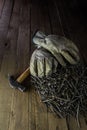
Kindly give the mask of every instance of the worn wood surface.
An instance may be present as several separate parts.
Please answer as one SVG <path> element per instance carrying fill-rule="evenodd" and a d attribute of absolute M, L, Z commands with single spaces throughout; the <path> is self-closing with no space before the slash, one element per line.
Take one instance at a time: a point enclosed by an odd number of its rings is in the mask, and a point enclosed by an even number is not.
<path fill-rule="evenodd" d="M 34 44 L 32 42 L 32 37 L 34 33 L 37 29 L 41 30 L 47 34 L 56 34 L 68 37 L 76 43 L 85 59 L 86 59 L 87 53 L 86 51 L 87 47 L 86 43 L 87 39 L 87 24 L 86 19 L 83 19 L 82 15 L 78 15 L 78 11 L 75 15 L 74 9 L 69 8 L 69 4 L 63 0 L 41 0 L 43 1 L 37 0 L 0 0 L 0 130 L 87 130 L 87 118 L 81 117 L 80 118 L 80 123 L 81 127 L 80 129 L 77 125 L 76 119 L 72 117 L 69 119 L 61 119 L 56 117 L 53 113 L 48 111 L 47 107 L 42 103 L 38 94 L 36 90 L 30 86 L 29 82 L 29 78 L 26 79 L 24 83 L 29 89 L 26 93 L 21 93 L 20 91 L 13 89 L 9 87 L 8 76 L 8 74 L 17 76 L 25 70 L 29 65 L 30 56 L 35 48 Z"/>

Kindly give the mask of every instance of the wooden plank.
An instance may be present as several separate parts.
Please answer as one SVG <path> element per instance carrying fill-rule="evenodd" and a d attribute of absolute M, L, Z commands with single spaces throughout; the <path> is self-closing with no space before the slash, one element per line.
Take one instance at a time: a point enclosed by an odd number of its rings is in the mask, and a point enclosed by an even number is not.
<path fill-rule="evenodd" d="M 6 0 L 0 0 L 0 19 L 2 14 L 2 13 L 5 1 Z"/>
<path fill-rule="evenodd" d="M 8 54 L 7 55 L 7 50 L 6 53 L 4 56 L 1 69 L 0 76 L 0 129 L 2 130 L 3 128 L 3 130 L 7 129 L 8 130 L 10 117 L 11 100 L 12 96 L 12 89 L 10 89 L 8 81 L 8 76 L 7 76 L 9 71 L 11 74 L 14 70 L 13 71 L 14 65 L 14 61 L 11 60 L 15 58 L 14 57 Z"/>
<path fill-rule="evenodd" d="M 63 27 L 66 26 L 64 29 L 64 32 L 66 35 L 67 36 L 73 41 L 76 43 L 80 50 L 80 52 L 85 58 L 86 59 L 87 52 L 86 51 L 87 48 L 86 43 L 86 39 L 87 41 L 86 35 L 87 33 L 85 29 L 85 25 L 81 24 L 81 22 L 78 16 L 76 18 L 75 15 L 73 15 L 67 4 L 64 0 L 58 2 L 57 0 L 56 1 L 56 3 L 60 11 L 62 21 Z M 79 129 L 83 130 L 87 129 L 87 124 L 85 122 L 84 117 L 80 117 L 80 122 L 81 128 L 78 127 L 76 120 L 73 116 L 73 118 L 71 117 L 68 121 L 68 126 L 70 130 L 79 130 Z"/>
<path fill-rule="evenodd" d="M 4 37 L 6 40 L 6 35 L 8 30 L 10 18 L 11 18 L 12 11 L 13 5 L 13 0 L 11 2 L 10 0 L 6 0 L 5 3 L 2 14 L 2 18 L 0 20 L 0 39 L 1 41 Z"/>
<path fill-rule="evenodd" d="M 8 129 L 9 125 L 10 110 L 11 106 L 12 91 L 12 90 L 9 86 L 8 77 L 8 73 L 13 73 L 14 71 L 15 64 L 15 60 L 14 56 L 9 53 L 8 51 L 10 51 L 9 48 L 7 52 L 7 50 L 5 50 L 5 54 L 4 54 L 1 68 L 0 77 L 0 114 L 1 112 L 0 117 L 0 128 L 4 130 L 4 129 Z M 3 118 L 1 117 L 3 114 Z"/>
<path fill-rule="evenodd" d="M 62 24 L 60 16 L 59 11 L 55 2 L 56 1 L 48 0 L 48 6 L 50 21 L 51 25 L 51 29 L 52 31 L 50 32 L 56 35 L 64 35 L 62 36 L 66 35 L 64 33 Z"/>
<path fill-rule="evenodd" d="M 64 128 L 64 126 L 66 130 L 67 130 L 67 127 L 66 120 L 64 119 L 61 124 L 63 123 L 62 128 L 59 126 L 62 126 L 58 124 L 60 124 L 59 120 L 57 120 L 56 116 L 55 118 L 53 114 L 48 112 L 48 114 L 46 114 L 46 110 L 45 109 L 43 113 L 41 112 L 40 111 L 39 106 L 41 109 L 40 105 L 41 107 L 41 103 L 39 104 L 37 104 L 39 105 L 34 107 L 36 107 L 35 110 L 37 114 L 36 119 L 36 125 L 35 123 L 35 119 L 34 121 L 35 127 L 37 130 L 40 129 L 45 129 L 43 130 L 47 129 L 51 130 L 50 129 L 54 130 L 59 128 L 60 129 Z M 34 5 L 34 8 L 33 11 L 35 10 L 35 11 L 33 15 L 32 13 L 33 18 L 35 18 L 35 21 L 34 19 L 33 22 L 33 27 L 31 23 L 31 29 L 33 29 L 33 30 L 37 27 L 38 27 L 43 31 L 47 32 L 49 35 L 51 32 L 51 24 L 50 22 L 48 8 L 46 4 L 48 3 L 41 2 L 43 3 L 35 1 L 40 4 L 37 6 L 36 6 L 36 10 Z M 38 15 L 37 21 L 36 22 L 36 17 L 35 17 L 33 16 L 36 15 L 37 17 L 37 13 Z M 46 124 L 44 127 L 43 122 L 41 119 L 45 120 L 44 124 Z M 35 5 L 38 5 L 36 4 Z M 31 22 L 32 24 L 32 21 Z M 53 27 L 53 24 L 52 25 Z M 41 128 L 42 127 L 44 128 Z"/>
<path fill-rule="evenodd" d="M 40 4 L 42 5 L 39 5 L 39 10 L 40 14 L 39 18 L 40 24 L 39 25 L 41 29 L 44 33 L 48 35 L 49 34 L 51 33 L 51 23 L 49 15 L 49 9 L 48 11 L 47 1 L 46 3 L 45 1 Z"/>
<path fill-rule="evenodd" d="M 50 20 L 49 14 L 48 7 L 46 2 L 39 2 L 41 1 L 37 2 L 37 1 L 35 2 L 40 4 L 37 5 L 36 3 L 33 10 L 34 11 L 36 12 L 32 13 L 33 18 L 34 18 L 36 19 L 30 22 L 33 23 L 33 27 L 31 23 L 31 29 L 33 29 L 33 31 L 36 27 L 39 28 L 40 28 L 40 30 L 47 32 L 49 34 L 51 33 L 51 29 L 54 29 L 54 25 L 55 25 L 53 21 L 54 20 L 54 17 L 53 20 L 52 20 L 52 16 Z M 56 118 L 53 114 L 48 112 L 48 114 L 46 114 L 46 110 L 47 111 L 46 109 L 43 113 L 41 112 L 40 111 L 39 106 L 41 109 L 40 105 L 41 107 L 41 102 L 39 105 L 38 103 L 38 107 L 36 104 L 35 109 L 37 115 L 36 118 L 36 123 L 34 119 L 35 128 L 38 130 L 39 129 L 47 129 L 51 130 L 50 129 L 54 130 L 57 129 L 61 129 L 65 127 L 66 130 L 67 130 L 67 126 L 65 118 L 64 120 L 61 120 L 61 121 Z M 59 21 L 56 22 L 58 26 L 55 26 L 55 30 L 57 31 L 54 31 L 58 33 L 56 28 L 59 26 L 59 28 L 61 31 L 60 27 L 61 28 L 59 24 Z M 43 125 L 43 121 L 40 119 L 46 120 L 44 123 L 45 124 L 46 124 L 45 126 Z M 62 122 L 61 124 L 63 124 L 61 128 L 60 121 L 61 123 Z M 35 16 L 33 15 L 37 16 L 38 13 L 38 17 L 33 17 Z M 52 8 L 51 12 L 53 9 L 54 8 Z M 53 26 L 53 28 L 50 27 Z M 52 13 L 51 15 L 53 16 Z M 36 102 L 38 101 L 37 99 Z M 50 21 L 51 19 L 52 21 Z M 52 4 L 51 6 L 52 7 Z M 50 23 L 51 22 L 53 23 Z M 41 128 L 42 127 L 44 128 Z"/>
<path fill-rule="evenodd" d="M 30 91 L 29 96 L 29 116 L 28 114 L 29 118 L 29 130 L 36 130 L 37 126 L 37 123 L 36 123 L 38 119 L 35 119 L 38 117 L 37 113 L 38 109 L 37 111 L 38 107 L 36 103 L 37 102 L 36 97 L 36 91 L 35 93 L 34 89 Z M 32 37 L 34 33 L 37 29 L 39 29 L 38 25 L 39 21 L 38 16 L 39 15 L 38 12 L 38 8 L 37 1 L 34 1 L 32 0 L 31 3 L 30 15 L 31 19 L 30 21 L 31 23 L 30 27 L 31 35 L 31 46 L 30 44 L 31 48 L 31 55 L 34 50 L 35 48 L 35 46 L 32 42 Z"/>
<path fill-rule="evenodd" d="M 38 12 L 38 6 L 36 6 L 37 4 L 36 0 L 35 2 L 33 1 L 31 1 L 31 15 L 30 13 L 31 17 L 31 27 L 30 25 L 31 29 L 31 55 L 35 48 L 35 46 L 32 42 L 32 39 L 33 35 L 38 28 L 39 30 L 38 23 L 39 25 L 39 20 L 37 16 L 39 15 Z"/>
<path fill-rule="evenodd" d="M 14 73 L 15 63 L 15 57 L 9 53 L 10 49 L 6 50 L 5 49 L 5 54 L 4 54 L 1 68 L 0 77 L 0 130 L 3 130 L 1 129 L 6 130 L 6 129 L 8 130 L 10 121 L 11 109 L 12 92 L 12 90 L 9 86 L 8 77 L 8 73 Z"/>
<path fill-rule="evenodd" d="M 57 4 L 59 11 L 60 9 L 60 14 L 62 21 L 62 25 L 64 29 L 65 36 L 70 39 L 74 42 L 75 42 L 75 44 L 79 47 L 81 55 L 83 55 L 85 58 L 86 60 L 86 54 L 87 56 L 86 51 L 86 34 L 87 32 L 85 24 L 83 25 L 81 22 L 80 18 L 79 18 L 77 14 L 77 17 L 73 14 L 69 8 L 67 1 L 66 4 L 63 0 L 58 2 L 57 0 L 56 3 Z"/>
<path fill-rule="evenodd" d="M 29 65 L 29 56 L 30 58 L 29 53 L 30 55 L 29 48 L 29 41 L 30 43 L 29 39 L 30 33 L 29 25 L 30 27 L 29 23 L 30 25 L 29 20 L 29 14 L 28 10 L 29 6 L 27 4 L 24 6 L 22 5 L 20 12 L 20 21 L 19 34 L 17 48 L 17 57 L 19 71 L 18 69 L 19 73 L 20 71 L 19 75 L 23 70 L 24 72 L 24 68 L 25 70 Z"/>
<path fill-rule="evenodd" d="M 10 27 L 8 32 L 8 36 L 7 37 L 8 41 L 6 45 L 6 47 L 2 64 L 0 76 L 1 78 L 1 83 L 0 85 L 6 89 L 6 87 L 11 91 L 11 97 L 9 92 L 7 99 L 10 98 L 9 99 L 7 103 L 11 104 L 8 106 L 10 106 L 7 110 L 9 109 L 10 112 L 7 111 L 7 112 L 9 116 L 8 120 L 2 122 L 5 124 L 9 124 L 7 125 L 8 126 L 4 125 L 5 129 L 13 130 L 17 129 L 21 130 L 19 129 L 24 130 L 24 129 L 28 130 L 28 103 L 29 105 L 28 98 L 28 93 L 24 93 L 24 94 L 19 92 L 19 91 L 11 89 L 8 84 L 7 87 L 6 85 L 8 82 L 7 75 L 8 73 L 11 74 L 15 75 L 16 71 L 17 73 L 19 69 L 20 70 L 18 67 L 21 67 L 21 71 L 23 68 L 24 70 L 27 65 L 28 67 L 29 51 L 28 53 L 29 49 L 28 34 L 29 31 L 27 18 L 28 16 L 29 15 L 27 10 L 26 9 L 23 5 L 21 7 L 21 4 L 19 1 L 15 1 L 15 5 L 14 6 L 12 18 L 10 23 Z M 25 43 L 24 49 L 23 51 L 21 47 L 22 43 L 24 45 Z M 21 62 L 22 64 L 22 66 L 18 66 L 17 62 Z M 18 61 L 20 57 L 23 56 L 23 57 L 24 58 L 19 60 L 23 60 L 22 61 Z M 23 11 L 20 14 L 20 18 L 19 15 L 19 11 L 20 11 Z M 4 114 L 4 119 L 8 119 L 5 116 Z M 5 105 L 2 105 L 2 109 L 4 106 Z M 21 22 L 20 26 L 19 28 L 19 24 Z M 16 4 L 17 6 L 17 11 L 16 8 Z M 28 5 L 27 4 L 27 9 L 28 9 Z M 20 6 L 21 8 L 21 10 L 20 10 Z M 24 53 L 21 52 L 25 51 L 24 52 Z M 19 8 L 18 6 L 19 4 Z M 25 17 L 26 15 L 27 17 Z M 22 40 L 21 38 L 22 36 Z M 17 50 L 17 54 L 16 52 Z M 7 92 L 6 90 L 5 92 Z M 23 13 L 25 14 L 22 14 Z M 23 22 L 24 21 L 26 22 Z M 17 48 L 18 47 L 20 48 Z M 21 56 L 20 55 L 21 53 Z M 6 82 L 3 82 L 4 81 Z M 3 102 L 3 99 L 2 100 Z M 3 129 L 3 126 L 2 127 Z"/>
<path fill-rule="evenodd" d="M 12 99 L 11 110 L 10 119 L 9 130 L 13 130 L 11 129 L 16 130 L 14 129 L 24 130 L 25 127 L 26 129 L 27 130 L 28 130 L 28 93 L 22 93 L 18 91 L 15 91 L 13 94 Z"/>
<path fill-rule="evenodd" d="M 59 11 L 56 6 L 55 2 L 53 1 L 49 1 L 48 6 L 50 18 L 51 23 L 52 27 L 52 32 L 53 34 L 65 36 L 62 25 L 60 16 Z M 65 119 L 60 119 L 57 117 L 54 118 L 52 114 L 47 115 L 49 116 L 49 130 L 51 129 L 55 130 L 56 129 L 60 130 L 64 129 L 68 130 L 67 123 L 66 124 L 66 119 L 64 118 Z"/>
<path fill-rule="evenodd" d="M 87 128 L 87 126 L 84 120 L 84 117 L 80 116 L 79 118 L 79 122 L 77 122 L 76 118 L 72 117 L 70 117 L 67 121 L 68 126 L 69 130 L 86 130 Z"/>
<path fill-rule="evenodd" d="M 16 72 L 20 74 L 20 72 L 24 70 L 28 65 L 29 59 L 28 61 L 29 57 L 29 29 L 28 18 L 27 20 L 28 16 L 28 6 L 27 2 L 26 5 L 23 5 L 21 1 L 19 2 L 16 0 L 15 3 L 14 9 L 13 12 L 14 12 L 13 17 L 14 17 L 13 19 L 18 21 L 13 21 L 12 23 L 18 22 L 17 23 L 18 26 L 17 26 L 14 28 L 14 25 L 13 28 L 16 29 L 18 29 L 19 26 L 18 35 L 19 36 L 15 39 L 17 40 L 15 43 L 17 42 L 16 47 L 16 64 L 17 62 L 16 67 Z M 20 130 L 24 130 L 24 129 L 28 130 L 28 110 L 29 112 L 28 107 L 28 103 L 29 105 L 28 98 L 28 92 L 26 93 L 22 93 L 16 90 L 16 91 L 13 92 L 11 106 L 11 112 L 10 119 L 9 130 L 16 130 L 16 129 Z M 19 18 L 15 19 L 15 15 L 14 14 L 16 14 L 17 16 Z M 15 8 L 16 4 L 17 6 L 17 7 L 18 13 Z M 20 16 L 18 12 L 20 11 Z M 15 47 L 14 44 L 13 47 Z M 14 31 L 13 32 L 15 35 Z M 13 39 L 14 40 L 15 36 Z M 19 23 L 20 21 L 20 25 Z M 16 10 L 16 13 L 15 12 Z"/>
<path fill-rule="evenodd" d="M 9 117 L 9 113 L 0 111 L 0 130 L 4 130 L 7 129 L 8 130 Z M 4 123 L 3 124 L 3 122 L 4 122 Z"/>
<path fill-rule="evenodd" d="M 29 111 L 28 115 L 29 119 L 29 130 L 36 130 L 36 125 L 35 116 L 36 118 L 35 109 L 36 109 L 35 106 L 36 97 L 35 96 L 34 90 L 32 89 L 29 94 Z"/>
<path fill-rule="evenodd" d="M 49 20 L 48 19 L 49 15 L 48 17 L 48 13 L 45 8 L 46 7 L 47 9 L 46 4 L 45 2 L 42 2 L 38 0 L 34 1 L 32 0 L 31 3 L 32 3 L 31 6 L 31 40 L 32 42 L 32 37 L 35 31 L 37 30 L 41 30 L 43 32 L 49 33 L 50 31 L 49 32 L 50 28 L 50 23 L 48 22 Z M 31 52 L 33 52 L 34 48 L 35 50 L 35 45 L 31 43 L 32 45 L 31 44 L 32 48 Z"/>
<path fill-rule="evenodd" d="M 2 87 L 2 83 L 0 86 L 0 113 L 3 112 L 1 113 L 7 112 L 9 115 L 10 109 L 10 105 L 12 93 L 10 92 L 13 92 L 8 89 L 8 83 L 4 86 L 6 87 Z M 3 122 L 5 125 L 6 120 L 5 122 Z M 0 122 L 1 124 L 1 119 Z M 6 79 L 5 80 L 6 82 Z M 0 114 L 0 116 L 1 116 L 1 115 Z"/>
<path fill-rule="evenodd" d="M 13 120 L 14 117 L 13 116 L 14 112 L 13 114 L 11 107 L 13 105 L 11 105 L 13 101 L 11 100 L 13 100 L 13 96 L 14 94 L 13 89 L 9 87 L 8 77 L 8 73 L 10 74 L 14 74 L 16 70 L 16 60 L 15 51 L 17 50 L 13 51 L 13 46 L 16 46 L 13 44 L 16 44 L 17 40 L 17 24 L 15 27 L 15 25 L 13 26 L 12 24 L 14 20 L 12 16 L 12 18 L 10 24 L 11 27 L 12 25 L 12 28 L 9 28 L 9 30 L 7 34 L 8 35 L 3 37 L 6 39 L 6 43 L 4 47 L 4 50 L 2 50 L 4 55 L 3 56 L 3 60 L 1 65 L 0 80 L 0 114 L 1 112 L 0 117 L 0 129 L 3 130 L 1 129 L 6 130 L 7 128 L 7 130 L 11 128 L 11 124 Z M 8 26 L 7 22 L 5 27 L 8 28 L 7 26 Z M 10 4 L 8 0 L 8 4 L 5 5 L 5 6 Z M 15 18 L 20 16 L 18 15 L 19 16 L 15 16 Z M 18 19 L 15 19 L 16 24 L 17 22 L 16 20 Z M 9 14 L 9 16 L 8 19 L 10 16 Z M 12 116 L 13 118 L 10 117 Z M 4 22 L 3 24 L 5 24 Z M 16 31 L 15 29 L 16 27 Z M 14 14 L 13 15 L 14 17 Z"/>
<path fill-rule="evenodd" d="M 0 65 L 1 67 L 1 63 L 3 58 L 4 50 L 5 50 L 4 47 L 5 49 L 5 44 L 7 41 L 6 36 L 8 31 L 9 23 L 11 17 L 11 13 L 13 5 L 13 0 L 12 1 L 8 0 L 6 0 L 4 6 L 2 14 L 2 18 L 0 20 Z"/>
<path fill-rule="evenodd" d="M 69 28 L 67 27 L 68 25 L 66 21 L 67 17 L 65 15 L 63 10 L 61 9 L 63 8 L 62 5 L 61 1 L 54 0 L 54 2 L 53 2 L 55 7 L 54 6 L 55 10 L 56 17 L 59 17 L 59 23 L 61 26 L 60 25 L 61 29 L 60 30 L 62 29 L 62 33 L 62 34 L 59 35 L 63 35 L 67 37 L 68 38 L 70 38 Z M 58 28 L 56 29 L 59 30 Z M 63 16 L 63 17 L 62 18 L 62 16 Z M 56 20 L 55 19 L 55 21 L 56 21 Z M 57 26 L 57 23 L 56 24 Z M 53 1 L 53 0 L 52 0 L 52 1 Z M 60 32 L 61 32 L 61 31 L 60 31 Z"/>
<path fill-rule="evenodd" d="M 59 118 L 54 115 L 52 114 L 54 113 L 50 113 L 50 115 L 48 112 L 49 121 L 48 122 L 49 126 L 49 130 L 52 130 L 50 129 L 55 130 L 69 130 L 67 127 L 67 126 L 66 122 L 64 118 L 63 119 Z M 55 117 L 55 118 L 54 119 L 54 117 Z"/>
<path fill-rule="evenodd" d="M 37 92 L 34 90 L 32 90 L 31 96 L 29 93 L 29 101 L 32 100 L 31 104 L 29 106 L 29 111 L 31 112 L 28 112 L 32 114 L 29 115 L 29 121 L 30 119 L 29 126 L 29 130 L 35 129 L 38 130 L 46 130 L 48 129 L 47 118 L 47 110 L 43 105 L 43 109 L 40 101 L 40 97 L 38 97 Z M 40 1 L 36 0 L 37 1 L 32 0 L 31 3 L 31 40 L 32 42 L 32 37 L 35 31 L 38 29 L 42 31 L 44 31 L 44 14 L 43 16 L 42 11 L 43 9 L 40 9 L 40 5 L 41 7 L 42 8 L 43 8 L 40 3 L 41 3 Z M 35 48 L 35 45 L 31 43 L 31 54 Z M 42 108 L 42 112 L 41 110 Z"/>

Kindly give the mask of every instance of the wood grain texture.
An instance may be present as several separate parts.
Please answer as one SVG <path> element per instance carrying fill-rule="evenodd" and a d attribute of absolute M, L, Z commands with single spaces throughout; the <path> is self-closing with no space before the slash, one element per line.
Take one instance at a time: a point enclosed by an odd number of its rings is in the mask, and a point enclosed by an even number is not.
<path fill-rule="evenodd" d="M 35 31 L 38 29 L 46 33 L 47 34 L 55 34 L 65 36 L 69 38 L 75 42 L 79 47 L 83 53 L 85 59 L 87 54 L 86 49 L 86 43 L 87 39 L 86 36 L 87 32 L 86 28 L 86 24 L 79 21 L 79 20 L 67 7 L 67 2 L 66 4 L 64 0 L 46 0 L 41 0 L 43 1 L 37 0 L 0 0 L 0 130 L 86 130 L 87 128 L 87 117 L 80 117 L 80 122 L 81 128 L 78 127 L 77 123 L 75 118 L 71 117 L 67 120 L 66 118 L 61 119 L 57 117 L 51 112 L 48 109 L 42 101 L 35 88 L 29 84 L 29 77 L 22 83 L 30 89 L 25 93 L 21 93 L 20 91 L 13 89 L 9 87 L 8 77 L 8 73 L 15 76 L 15 78 L 23 72 L 29 65 L 30 57 L 32 53 L 36 47 L 35 46 L 32 42 L 32 38 Z"/>
<path fill-rule="evenodd" d="M 47 109 L 45 105 L 41 103 L 40 98 L 35 90 L 34 90 L 32 94 L 30 99 L 33 98 L 32 103 L 33 106 L 32 105 L 32 111 L 31 109 L 32 115 L 31 115 L 33 126 L 34 128 L 29 129 L 31 130 L 33 129 L 40 130 L 44 130 L 48 129 L 48 118 Z M 45 17 L 44 12 L 44 3 L 40 2 L 42 1 L 35 0 L 37 1 L 32 0 L 31 3 L 32 3 L 31 8 L 31 39 L 33 35 L 33 34 L 36 30 L 37 29 L 42 30 L 40 31 L 45 31 L 45 27 L 44 26 L 45 22 L 44 15 Z M 31 49 L 32 53 L 35 48 L 35 46 L 32 42 L 31 45 L 32 51 Z M 34 106 L 34 109 L 33 107 Z"/>
<path fill-rule="evenodd" d="M 0 0 L 0 19 L 2 14 L 2 13 L 5 1 L 6 0 Z"/>
<path fill-rule="evenodd" d="M 59 10 L 56 3 L 54 2 L 56 1 L 52 1 L 52 0 L 48 2 L 51 4 L 48 4 L 49 11 L 51 24 L 52 29 L 51 29 L 53 34 L 65 36 L 64 31 L 62 26 L 62 22 L 60 18 Z M 55 122 L 54 120 L 55 124 L 53 127 L 53 129 L 60 129 L 58 130 L 64 129 L 68 130 L 66 122 L 66 121 L 65 117 L 64 119 L 60 119 L 54 118 Z M 50 118 L 50 114 L 49 116 L 49 120 L 50 124 L 49 122 L 50 126 L 50 130 L 52 126 L 52 120 L 50 120 L 54 117 Z M 55 19 L 57 20 L 54 20 Z M 64 125 L 61 125 L 62 124 Z"/>
<path fill-rule="evenodd" d="M 5 43 L 7 43 L 7 36 L 6 38 L 7 35 L 9 24 L 12 12 L 13 4 L 13 0 L 12 1 L 8 0 L 6 0 L 4 4 L 2 15 L 1 19 L 0 20 L 0 67 L 1 65 L 1 64 L 5 50 Z"/>
<path fill-rule="evenodd" d="M 12 24 L 15 21 L 18 26 L 13 27 L 15 30 L 16 28 L 17 33 L 16 37 L 13 38 L 16 38 L 15 43 L 14 42 L 16 50 L 13 51 L 16 56 L 16 71 L 18 74 L 16 75 L 18 75 L 28 66 L 29 58 L 28 60 L 29 56 L 29 40 L 28 36 L 29 34 L 28 21 L 27 16 L 28 18 L 28 4 L 26 8 L 25 6 L 22 5 L 24 4 L 20 2 L 18 3 L 16 2 L 18 1 L 15 1 L 14 10 L 13 9 L 14 14 L 13 17 L 16 17 L 12 20 Z M 13 90 L 12 98 L 11 103 L 11 112 L 10 119 L 9 130 L 13 130 L 17 129 L 20 130 L 24 130 L 24 129 L 28 130 L 28 93 L 22 93 L 18 91 L 14 90 L 16 91 Z M 19 4 L 19 6 L 17 5 L 17 11 L 15 8 L 16 4 L 18 4 Z M 23 11 L 23 6 L 24 8 L 24 9 Z M 14 12 L 16 11 L 16 13 Z"/>
<path fill-rule="evenodd" d="M 68 3 L 64 2 L 64 0 L 61 1 L 59 0 L 59 2 L 56 0 L 55 1 L 60 13 L 62 24 L 62 25 L 64 29 L 65 36 L 72 40 L 72 41 L 76 43 L 79 49 L 83 59 L 85 59 L 86 62 L 86 54 L 87 56 L 86 52 L 87 53 L 86 49 L 87 49 L 86 43 L 87 35 L 86 37 L 87 33 L 86 31 L 87 25 L 83 23 L 85 22 L 84 21 L 80 16 L 79 18 L 79 13 L 75 12 L 78 14 L 75 14 L 74 9 L 73 7 L 73 11 L 69 6 Z M 85 121 L 84 117 L 83 117 L 79 115 L 80 120 L 79 118 L 81 128 L 79 128 L 77 122 L 76 118 L 72 117 L 70 117 L 70 119 L 68 121 L 68 128 L 71 130 L 83 130 L 87 129 L 87 127 L 86 129 L 87 125 Z"/>

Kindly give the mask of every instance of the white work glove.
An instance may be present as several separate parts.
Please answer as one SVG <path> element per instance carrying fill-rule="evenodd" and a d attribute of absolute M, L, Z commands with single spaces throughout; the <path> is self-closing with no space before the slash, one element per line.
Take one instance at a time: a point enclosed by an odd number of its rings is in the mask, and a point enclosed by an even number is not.
<path fill-rule="evenodd" d="M 76 45 L 70 40 L 69 40 L 66 38 L 62 36 L 54 35 L 50 35 L 46 36 L 43 32 L 39 31 L 37 31 L 34 36 L 33 39 L 33 43 L 35 43 L 38 47 L 42 47 L 50 52 L 57 60 L 62 66 L 66 66 L 66 61 L 67 61 L 71 64 L 77 64 L 77 63 L 80 59 L 79 55 L 79 51 Z"/>
<path fill-rule="evenodd" d="M 33 53 L 31 57 L 30 64 L 30 71 L 31 75 L 35 76 L 36 78 L 36 76 L 41 77 L 51 75 L 51 74 L 56 72 L 57 70 L 58 63 L 56 59 L 52 56 L 52 54 L 47 51 L 48 50 L 41 48 L 37 48 L 39 49 L 36 49 Z"/>

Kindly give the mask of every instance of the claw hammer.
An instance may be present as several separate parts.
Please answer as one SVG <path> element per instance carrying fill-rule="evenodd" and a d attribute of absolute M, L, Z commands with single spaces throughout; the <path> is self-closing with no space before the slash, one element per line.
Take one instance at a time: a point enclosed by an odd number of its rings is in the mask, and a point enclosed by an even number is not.
<path fill-rule="evenodd" d="M 18 89 L 22 92 L 24 92 L 28 89 L 26 87 L 21 84 L 21 83 L 29 76 L 30 72 L 29 66 L 17 79 L 13 78 L 15 77 L 11 75 L 10 77 L 8 74 L 8 76 L 10 87 Z"/>

